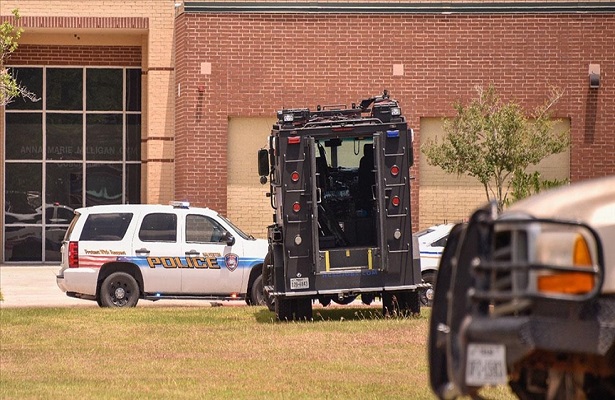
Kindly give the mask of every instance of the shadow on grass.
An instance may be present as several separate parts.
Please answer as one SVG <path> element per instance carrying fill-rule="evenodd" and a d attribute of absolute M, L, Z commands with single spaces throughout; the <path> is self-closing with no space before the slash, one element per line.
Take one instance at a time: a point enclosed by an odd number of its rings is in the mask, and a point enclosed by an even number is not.
<path fill-rule="evenodd" d="M 395 315 L 391 317 L 384 317 L 381 308 L 369 307 L 348 307 L 326 308 L 315 308 L 312 314 L 312 318 L 309 322 L 331 321 L 374 320 L 396 318 L 421 318 L 421 315 Z M 270 311 L 266 308 L 262 308 L 254 314 L 257 322 L 262 323 L 267 323 L 276 322 L 275 313 Z"/>

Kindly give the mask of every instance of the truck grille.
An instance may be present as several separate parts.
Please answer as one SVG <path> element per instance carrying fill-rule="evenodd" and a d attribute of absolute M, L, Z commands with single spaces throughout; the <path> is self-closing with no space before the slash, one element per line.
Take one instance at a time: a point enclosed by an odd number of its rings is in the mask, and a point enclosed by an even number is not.
<path fill-rule="evenodd" d="M 484 247 L 489 250 L 479 256 L 473 266 L 476 285 L 470 296 L 478 302 L 481 310 L 487 310 L 491 316 L 514 315 L 526 315 L 537 301 L 550 300 L 557 300 L 583 302 L 596 296 L 602 286 L 604 271 L 601 246 L 598 238 L 590 228 L 582 224 L 549 220 L 499 220 L 492 223 L 489 238 L 482 238 L 490 244 Z M 537 248 L 541 238 L 561 232 L 577 234 L 586 238 L 591 243 L 595 245 L 593 265 L 573 265 L 572 259 L 565 263 L 540 261 Z M 581 276 L 594 281 L 592 288 L 584 292 L 574 293 L 559 292 L 555 293 L 539 289 L 537 281 L 545 276 Z M 557 253 L 552 247 L 543 245 L 542 250 L 549 249 L 553 254 Z M 552 240 L 549 244 L 556 248 Z"/>

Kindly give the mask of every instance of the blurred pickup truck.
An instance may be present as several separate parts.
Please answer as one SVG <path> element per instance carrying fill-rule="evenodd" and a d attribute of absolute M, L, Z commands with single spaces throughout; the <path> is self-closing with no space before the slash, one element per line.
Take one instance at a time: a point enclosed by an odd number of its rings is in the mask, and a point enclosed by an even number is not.
<path fill-rule="evenodd" d="M 615 399 L 615 176 L 584 181 L 536 195 L 516 203 L 500 215 L 493 203 L 477 210 L 466 224 L 456 225 L 452 230 L 442 256 L 436 281 L 429 335 L 430 384 L 438 398 L 453 399 L 462 396 L 479 397 L 484 386 L 507 384 L 520 399 Z"/>

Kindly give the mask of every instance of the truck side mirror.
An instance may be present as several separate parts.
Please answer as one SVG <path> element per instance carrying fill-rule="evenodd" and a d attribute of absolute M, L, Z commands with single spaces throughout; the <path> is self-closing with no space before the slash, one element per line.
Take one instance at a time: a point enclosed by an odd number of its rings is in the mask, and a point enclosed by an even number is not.
<path fill-rule="evenodd" d="M 269 155 L 267 149 L 260 149 L 258 152 L 258 173 L 261 178 L 261 184 L 265 184 L 267 181 L 267 177 L 269 174 Z"/>

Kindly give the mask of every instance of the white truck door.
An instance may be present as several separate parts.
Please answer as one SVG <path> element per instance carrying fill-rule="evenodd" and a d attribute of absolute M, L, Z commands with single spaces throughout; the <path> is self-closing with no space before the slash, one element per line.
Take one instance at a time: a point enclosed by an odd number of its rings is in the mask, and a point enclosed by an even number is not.
<path fill-rule="evenodd" d="M 209 216 L 200 214 L 193 211 L 187 210 L 183 223 L 184 229 L 182 247 L 182 254 L 188 266 L 182 269 L 182 293 L 187 294 L 212 295 L 228 295 L 241 293 L 244 277 L 249 270 L 239 267 L 239 262 L 244 253 L 241 243 L 241 238 L 235 236 L 235 244 L 231 246 L 227 243 L 228 236 L 225 236 L 229 231 L 219 222 Z"/>

